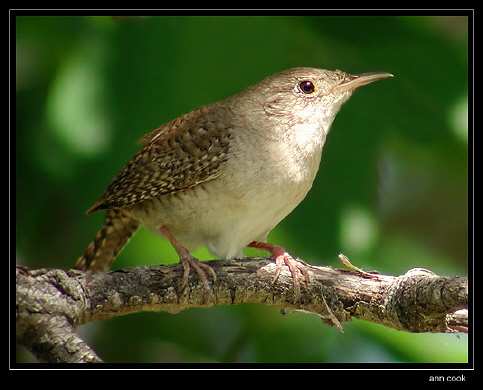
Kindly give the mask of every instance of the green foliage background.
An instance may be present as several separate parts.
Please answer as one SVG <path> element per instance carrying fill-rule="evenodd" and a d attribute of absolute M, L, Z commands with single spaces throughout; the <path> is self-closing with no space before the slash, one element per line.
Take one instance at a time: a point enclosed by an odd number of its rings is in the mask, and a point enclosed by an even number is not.
<path fill-rule="evenodd" d="M 102 213 L 86 217 L 85 212 L 139 147 L 135 142 L 139 137 L 180 114 L 235 93 L 280 70 L 301 65 L 342 70 L 354 74 L 371 71 L 389 71 L 396 76 L 359 89 L 344 107 L 332 126 L 316 182 L 304 202 L 271 233 L 270 241 L 285 246 L 289 251 L 311 263 L 338 266 L 337 253 L 344 252 L 360 268 L 398 275 L 413 267 L 424 267 L 442 275 L 466 275 L 468 262 L 468 19 L 464 16 L 157 16 L 143 17 L 67 16 L 16 16 L 16 262 L 34 268 L 46 267 L 71 268 L 103 222 Z M 83 326 L 79 330 L 104 360 L 110 362 L 425 362 L 467 362 L 467 336 L 428 334 L 407 334 L 357 320 L 344 325 L 344 334 L 323 324 L 316 316 L 298 313 L 282 316 L 278 310 L 257 304 L 184 311 L 178 314 L 141 313 Z M 178 261 L 171 245 L 143 230 L 136 235 L 114 264 L 116 268 Z M 19 347 L 17 361 L 33 361 L 28 352 Z M 196 254 L 204 260 L 211 257 L 204 249 Z"/>

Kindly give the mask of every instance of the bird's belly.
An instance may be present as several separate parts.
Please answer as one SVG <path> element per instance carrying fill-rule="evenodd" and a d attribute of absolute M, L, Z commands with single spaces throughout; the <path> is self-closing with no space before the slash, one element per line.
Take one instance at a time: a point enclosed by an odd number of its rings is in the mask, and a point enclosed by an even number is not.
<path fill-rule="evenodd" d="M 243 249 L 253 240 L 265 240 L 268 233 L 302 201 L 311 186 L 312 181 L 288 185 L 281 183 L 252 186 L 248 184 L 237 188 L 228 188 L 222 180 L 213 180 L 181 192 L 141 203 L 133 208 L 133 214 L 145 227 L 158 236 L 164 237 L 160 230 L 160 226 L 166 226 L 179 243 L 192 252 L 202 246 L 207 247 L 212 254 L 219 258 L 231 258 L 243 256 Z"/>

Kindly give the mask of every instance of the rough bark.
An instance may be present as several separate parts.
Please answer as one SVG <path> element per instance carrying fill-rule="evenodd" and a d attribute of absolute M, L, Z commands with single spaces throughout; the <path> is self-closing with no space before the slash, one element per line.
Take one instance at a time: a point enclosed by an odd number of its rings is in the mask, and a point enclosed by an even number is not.
<path fill-rule="evenodd" d="M 394 276 L 328 267 L 308 266 L 312 283 L 303 283 L 301 297 L 295 303 L 292 280 L 289 271 L 282 271 L 277 281 L 273 284 L 274 262 L 265 258 L 247 258 L 232 260 L 214 260 L 208 262 L 217 274 L 217 281 L 213 285 L 214 302 L 196 275 L 192 273 L 187 287 L 182 293 L 177 292 L 184 269 L 178 264 L 128 268 L 92 275 L 80 271 L 53 269 L 30 270 L 17 266 L 17 339 L 29 349 L 41 362 L 101 362 L 101 358 L 76 334 L 76 327 L 87 322 L 102 320 L 121 315 L 143 311 L 163 311 L 174 313 L 193 307 L 207 307 L 215 305 L 232 305 L 246 303 L 258 303 L 278 307 L 284 310 L 299 310 L 318 314 L 325 323 L 342 329 L 342 323 L 348 321 L 353 317 L 381 324 L 401 331 L 414 332 L 468 332 L 468 278 L 455 276 L 439 276 L 430 271 L 419 268 L 412 269 L 400 276 Z"/>

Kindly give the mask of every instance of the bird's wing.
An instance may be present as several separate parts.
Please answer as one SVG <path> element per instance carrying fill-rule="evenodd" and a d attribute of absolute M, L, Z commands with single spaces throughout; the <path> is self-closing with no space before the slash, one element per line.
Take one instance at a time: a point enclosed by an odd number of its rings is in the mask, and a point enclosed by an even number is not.
<path fill-rule="evenodd" d="M 216 178 L 220 175 L 220 167 L 227 161 L 231 138 L 231 129 L 225 122 L 218 119 L 220 113 L 213 118 L 211 106 L 205 106 L 200 108 L 173 120 L 141 138 L 141 142 L 145 143 L 143 147 L 112 181 L 101 198 L 86 212 L 90 214 L 100 210 L 126 207 L 146 200 L 181 191 Z"/>

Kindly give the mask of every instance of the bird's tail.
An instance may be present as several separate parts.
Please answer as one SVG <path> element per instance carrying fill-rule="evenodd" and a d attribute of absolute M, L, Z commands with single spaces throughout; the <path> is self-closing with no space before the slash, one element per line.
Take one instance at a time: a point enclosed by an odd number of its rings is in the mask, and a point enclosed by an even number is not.
<path fill-rule="evenodd" d="M 130 239 L 138 229 L 140 225 L 138 221 L 132 218 L 127 210 L 123 209 L 109 209 L 106 213 L 104 224 L 98 232 L 93 240 L 87 248 L 85 252 L 77 261 L 74 267 L 76 269 L 87 271 L 94 273 L 107 270 L 112 264 L 114 260 Z"/>

